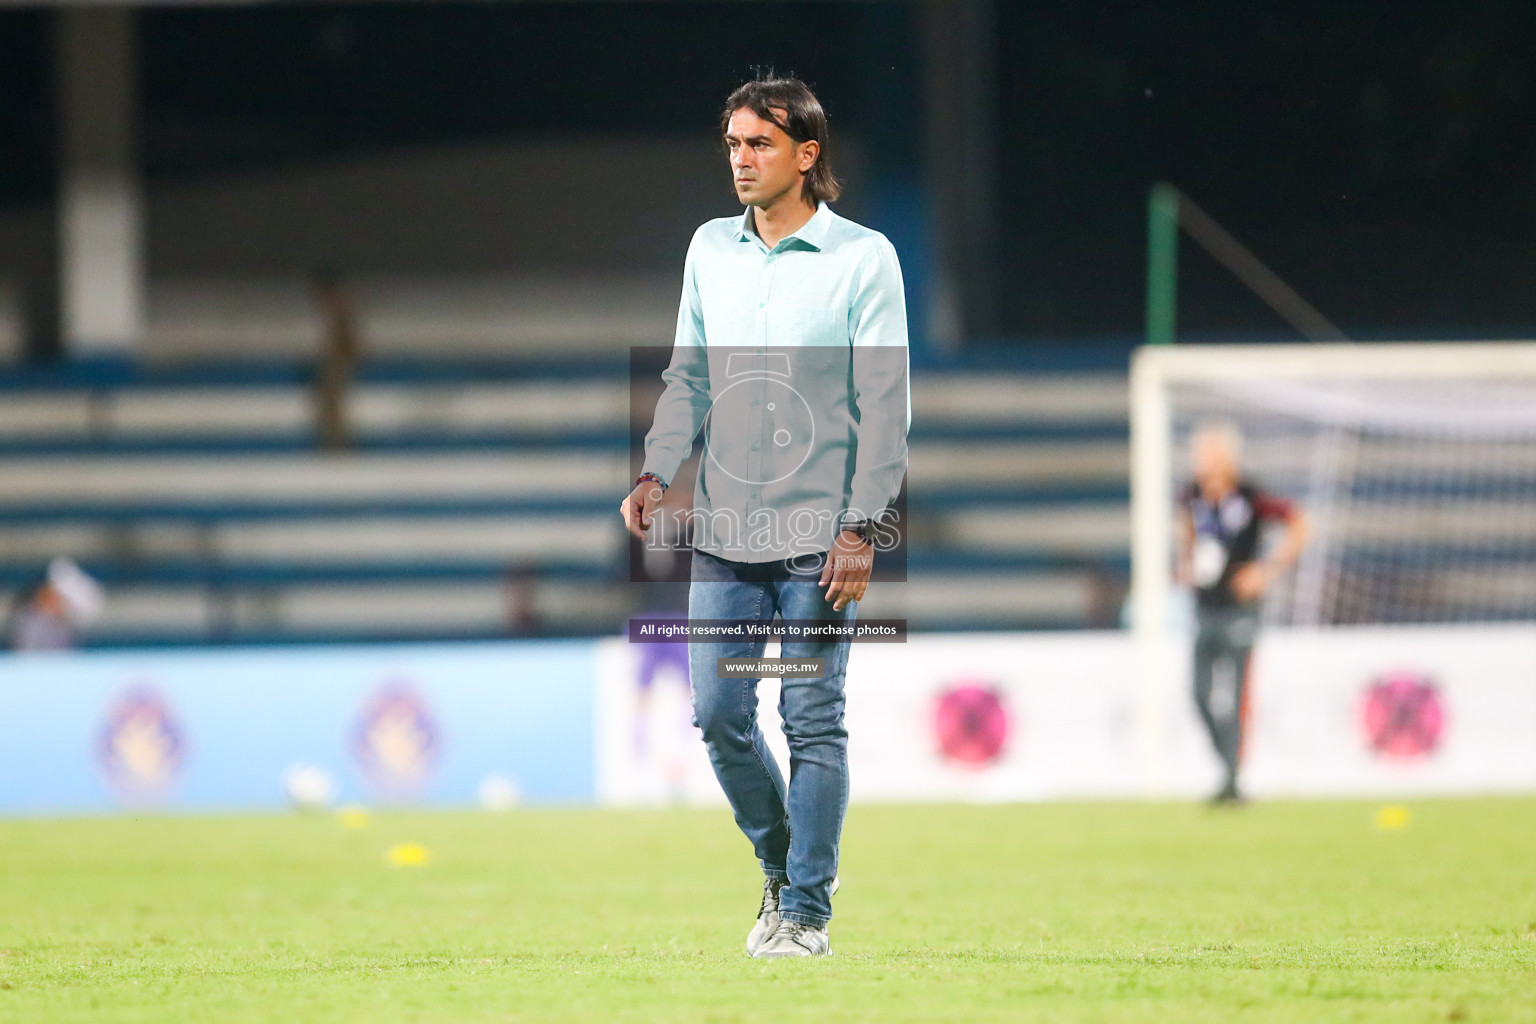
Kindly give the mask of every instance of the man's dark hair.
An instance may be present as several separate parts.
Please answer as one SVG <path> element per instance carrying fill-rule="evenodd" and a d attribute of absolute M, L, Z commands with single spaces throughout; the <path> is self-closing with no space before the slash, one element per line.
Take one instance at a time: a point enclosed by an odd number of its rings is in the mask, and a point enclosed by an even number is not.
<path fill-rule="evenodd" d="M 721 135 L 727 131 L 731 114 L 740 109 L 748 109 L 760 117 L 775 124 L 797 144 L 813 140 L 819 144 L 819 152 L 815 162 L 805 176 L 803 194 L 814 203 L 836 201 L 841 193 L 841 184 L 834 175 L 828 160 L 828 122 L 823 108 L 810 88 L 796 78 L 767 77 L 748 82 L 736 89 L 727 99 L 721 119 Z"/>

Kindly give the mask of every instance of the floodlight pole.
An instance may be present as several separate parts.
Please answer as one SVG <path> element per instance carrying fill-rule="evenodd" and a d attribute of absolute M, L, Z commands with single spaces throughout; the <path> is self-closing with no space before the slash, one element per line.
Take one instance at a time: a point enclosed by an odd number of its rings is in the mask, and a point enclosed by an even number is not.
<path fill-rule="evenodd" d="M 1169 345 L 1175 342 L 1177 283 L 1177 259 L 1180 193 L 1168 183 L 1156 183 L 1150 191 L 1148 206 L 1146 326 L 1148 345 Z"/>

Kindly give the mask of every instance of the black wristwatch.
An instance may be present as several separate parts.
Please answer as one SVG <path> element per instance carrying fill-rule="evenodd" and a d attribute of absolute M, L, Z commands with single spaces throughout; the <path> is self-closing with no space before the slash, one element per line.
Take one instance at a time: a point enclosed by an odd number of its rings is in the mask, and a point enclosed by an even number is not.
<path fill-rule="evenodd" d="M 840 532 L 851 532 L 856 534 L 866 543 L 873 543 L 878 531 L 875 521 L 868 519 L 860 520 L 845 520 L 840 526 Z"/>

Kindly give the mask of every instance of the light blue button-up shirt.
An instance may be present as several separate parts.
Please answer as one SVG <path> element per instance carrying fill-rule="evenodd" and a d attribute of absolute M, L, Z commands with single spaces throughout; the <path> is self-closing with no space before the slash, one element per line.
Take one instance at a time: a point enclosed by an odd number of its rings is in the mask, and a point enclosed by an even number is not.
<path fill-rule="evenodd" d="M 755 231 L 750 206 L 741 216 L 711 220 L 697 230 L 688 249 L 674 348 L 652 429 L 646 437 L 644 469 L 670 484 L 703 426 L 706 442 L 694 499 L 692 534 L 696 548 L 742 562 L 763 562 L 828 550 L 842 521 L 877 517 L 898 495 L 907 468 L 907 435 L 911 419 L 907 328 L 901 272 L 895 250 L 883 235 L 844 219 L 823 202 L 801 228 L 770 249 Z"/>

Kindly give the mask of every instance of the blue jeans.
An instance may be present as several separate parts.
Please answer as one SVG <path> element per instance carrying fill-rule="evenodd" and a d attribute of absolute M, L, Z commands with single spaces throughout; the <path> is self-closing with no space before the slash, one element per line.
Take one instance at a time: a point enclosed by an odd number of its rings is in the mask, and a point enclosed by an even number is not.
<path fill-rule="evenodd" d="M 790 753 L 790 779 L 787 787 L 758 725 L 757 679 L 719 678 L 716 659 L 762 657 L 766 642 L 758 639 L 690 643 L 690 672 L 695 723 L 700 727 L 716 774 L 741 829 L 751 843 L 766 876 L 788 881 L 779 893 L 781 917 L 822 928 L 831 919 L 830 888 L 837 871 L 840 835 L 849 797 L 844 716 L 844 678 L 850 644 L 848 640 L 783 641 L 783 658 L 825 658 L 822 678 L 783 678 L 778 707 Z M 818 585 L 822 559 L 809 571 L 797 576 L 783 562 L 760 564 L 737 563 L 694 551 L 689 613 L 692 618 L 771 623 L 776 615 L 789 620 L 853 621 L 858 603 L 854 601 L 837 613 Z"/>

